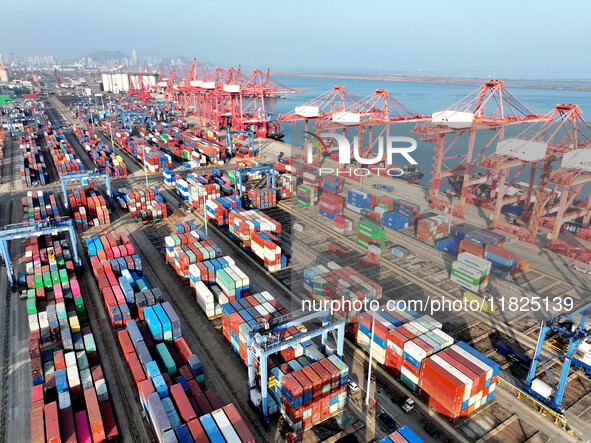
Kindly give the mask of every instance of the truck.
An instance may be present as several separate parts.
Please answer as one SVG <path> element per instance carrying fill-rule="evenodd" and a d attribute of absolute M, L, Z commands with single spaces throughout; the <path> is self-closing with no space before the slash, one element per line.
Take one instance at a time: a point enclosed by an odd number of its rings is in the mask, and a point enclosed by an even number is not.
<path fill-rule="evenodd" d="M 384 190 L 388 192 L 393 192 L 393 186 L 389 185 L 381 184 L 373 184 L 372 187 L 379 189 Z"/>

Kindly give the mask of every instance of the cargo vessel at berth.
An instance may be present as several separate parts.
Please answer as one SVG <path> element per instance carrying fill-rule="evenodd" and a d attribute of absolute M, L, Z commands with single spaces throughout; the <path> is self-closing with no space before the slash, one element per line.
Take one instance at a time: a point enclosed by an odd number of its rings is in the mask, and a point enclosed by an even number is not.
<path fill-rule="evenodd" d="M 407 166 L 399 169 L 403 170 L 403 174 L 399 176 L 393 177 L 407 182 L 414 183 L 421 181 L 419 180 L 424 177 L 424 173 L 416 166 L 412 165 L 413 166 Z"/>

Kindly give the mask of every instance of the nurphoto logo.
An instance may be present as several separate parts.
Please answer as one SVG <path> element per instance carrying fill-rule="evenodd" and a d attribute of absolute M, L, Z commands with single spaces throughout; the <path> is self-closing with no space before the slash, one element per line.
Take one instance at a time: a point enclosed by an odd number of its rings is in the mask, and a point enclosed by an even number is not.
<path fill-rule="evenodd" d="M 357 164 L 364 165 L 375 165 L 382 162 L 387 166 L 394 165 L 394 154 L 402 155 L 406 161 L 412 165 L 418 164 L 410 153 L 416 150 L 417 146 L 417 141 L 410 137 L 398 136 L 379 137 L 377 140 L 377 149 L 373 158 L 365 158 L 361 156 L 359 145 L 359 136 L 354 136 L 352 145 L 344 135 L 336 133 L 324 132 L 319 135 L 304 130 L 305 135 L 304 138 L 312 143 L 306 143 L 305 149 L 306 151 L 306 162 L 311 165 L 314 161 L 314 146 L 323 153 L 327 155 L 334 151 L 338 152 L 338 159 L 339 164 L 346 165 L 351 164 L 351 152 Z M 405 172 L 397 167 L 392 168 L 373 168 L 371 170 L 364 168 L 359 168 L 352 170 L 342 170 L 330 168 L 319 168 L 320 173 L 343 173 L 354 174 L 360 176 L 371 175 L 372 172 L 380 176 L 380 170 L 385 170 L 386 174 L 392 176 L 397 176 L 401 175 Z M 336 149 L 329 150 L 324 140 L 330 138 L 334 139 L 337 144 Z"/>

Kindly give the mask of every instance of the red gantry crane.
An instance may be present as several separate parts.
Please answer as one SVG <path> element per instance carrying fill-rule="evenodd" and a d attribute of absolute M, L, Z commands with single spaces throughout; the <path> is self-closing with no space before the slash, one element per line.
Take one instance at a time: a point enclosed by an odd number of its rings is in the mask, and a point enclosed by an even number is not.
<path fill-rule="evenodd" d="M 549 249 L 580 259 L 580 252 L 574 251 L 575 247 L 558 240 L 558 236 L 565 223 L 580 220 L 582 224 L 582 229 L 578 235 L 585 238 L 589 236 L 588 224 L 591 218 L 591 192 L 583 190 L 585 184 L 591 182 L 591 127 L 583 118 L 578 105 L 557 105 L 560 110 L 563 121 L 561 134 L 563 137 L 557 150 L 544 162 L 540 180 L 535 196 L 535 200 L 529 221 L 529 227 L 530 239 L 536 235 L 540 226 L 545 226 L 553 229 L 550 238 Z M 560 158 L 560 164 L 556 169 L 552 169 L 551 163 L 555 158 Z M 585 249 L 583 262 L 591 260 L 591 253 Z M 584 191 L 590 194 L 586 197 L 578 199 Z"/>
<path fill-rule="evenodd" d="M 521 212 L 520 218 L 536 225 L 539 223 L 539 213 L 532 217 L 532 207 L 538 196 L 547 191 L 542 180 L 549 174 L 551 163 L 560 160 L 565 153 L 576 148 L 580 144 L 585 145 L 589 142 L 587 136 L 582 130 L 586 125 L 580 118 L 581 113 L 577 105 L 559 104 L 547 115 L 542 120 L 532 124 L 517 136 L 497 141 L 495 153 L 482 158 L 478 165 L 481 168 L 488 170 L 487 176 L 491 183 L 489 198 L 481 201 L 482 205 L 494 211 L 490 228 L 497 229 L 517 235 L 520 239 L 533 243 L 534 237 L 531 230 L 501 221 L 501 212 L 506 205 L 519 205 L 512 211 L 517 215 Z M 529 182 L 517 182 L 527 171 L 529 165 Z M 539 171 L 542 171 L 540 182 L 536 184 Z"/>
<path fill-rule="evenodd" d="M 477 174 L 474 170 L 484 152 L 497 140 L 502 140 L 506 126 L 537 121 L 545 117 L 536 114 L 524 105 L 507 90 L 502 81 L 492 80 L 486 82 L 478 89 L 443 111 L 433 113 L 430 122 L 417 125 L 413 132 L 420 134 L 422 140 L 435 144 L 435 152 L 429 198 L 432 207 L 442 210 L 446 208 L 451 209 L 452 203 L 440 199 L 440 187 L 448 180 L 459 192 L 459 202 L 453 209 L 454 215 L 463 218 L 465 203 L 470 202 L 477 203 L 479 198 L 483 195 L 482 188 L 486 187 L 487 175 Z M 476 152 L 477 144 L 480 150 Z"/>
<path fill-rule="evenodd" d="M 354 125 L 358 130 L 358 136 L 360 147 L 360 157 L 365 158 L 370 157 L 371 153 L 375 151 L 375 145 L 390 136 L 390 127 L 392 124 L 409 123 L 414 123 L 428 120 L 429 116 L 419 114 L 399 102 L 393 97 L 389 93 L 386 89 L 377 89 L 373 93 L 361 100 L 352 107 L 349 112 L 355 115 L 359 115 L 359 123 Z M 336 114 L 332 116 L 332 122 L 325 125 L 328 128 L 335 124 L 339 125 L 341 120 L 344 116 Z M 369 140 L 368 144 L 363 147 L 363 136 L 367 132 Z M 382 128 L 374 139 L 373 127 Z"/>
<path fill-rule="evenodd" d="M 248 76 L 244 76 L 240 71 L 233 68 L 226 70 L 219 68 L 210 71 L 194 59 L 191 71 L 187 71 L 183 82 L 172 86 L 172 91 L 168 90 L 168 99 L 177 102 L 182 110 L 197 114 L 202 125 L 217 131 L 224 128 L 230 128 L 235 131 L 250 130 L 261 136 L 280 139 L 283 135 L 279 125 L 274 122 L 266 112 L 264 98 L 281 94 L 295 93 L 304 91 L 289 88 L 274 80 L 270 77 L 268 71 L 265 76 L 261 71 L 255 71 Z"/>
<path fill-rule="evenodd" d="M 339 115 L 344 116 L 348 109 L 352 108 L 359 102 L 358 98 L 346 90 L 344 86 L 335 86 L 330 90 L 311 100 L 300 106 L 298 106 L 292 111 L 288 113 L 279 115 L 278 120 L 282 122 L 286 122 L 295 125 L 296 121 L 304 121 L 304 131 L 309 132 L 309 128 L 310 121 L 314 121 L 314 129 L 324 121 L 331 121 L 333 115 Z M 320 167 L 322 153 L 318 148 L 315 152 L 313 166 Z M 341 129 L 345 137 L 348 125 L 340 125 L 337 129 Z M 306 140 L 304 148 L 306 153 L 310 141 Z"/>

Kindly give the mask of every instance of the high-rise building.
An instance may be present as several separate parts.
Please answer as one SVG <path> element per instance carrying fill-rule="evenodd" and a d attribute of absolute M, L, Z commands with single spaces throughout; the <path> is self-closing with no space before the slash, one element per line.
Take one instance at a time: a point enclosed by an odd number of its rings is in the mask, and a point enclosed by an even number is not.
<path fill-rule="evenodd" d="M 0 66 L 0 82 L 6 82 L 10 81 L 10 77 L 8 72 L 6 66 Z"/>
<path fill-rule="evenodd" d="M 133 49 L 132 50 L 132 59 L 133 65 L 137 65 L 137 56 L 135 48 Z"/>

